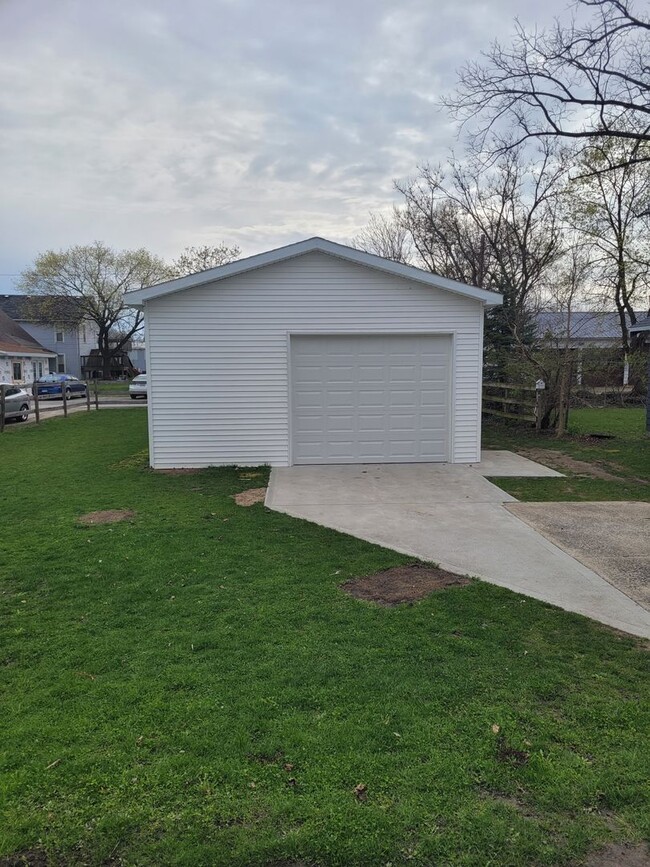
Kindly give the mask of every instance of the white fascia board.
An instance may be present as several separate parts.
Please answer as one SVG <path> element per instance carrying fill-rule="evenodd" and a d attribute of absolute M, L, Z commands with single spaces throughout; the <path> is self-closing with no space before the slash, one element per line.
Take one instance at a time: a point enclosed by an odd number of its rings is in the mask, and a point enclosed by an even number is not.
<path fill-rule="evenodd" d="M 34 358 L 56 358 L 57 354 L 53 352 L 19 351 L 5 351 L 0 348 L 0 356 L 11 357 L 17 357 L 29 359 Z"/>
<path fill-rule="evenodd" d="M 498 293 L 463 284 L 425 271 L 416 267 L 399 263 L 321 238 L 315 237 L 201 272 L 125 293 L 125 303 L 131 307 L 140 308 L 147 301 L 170 294 L 225 279 L 312 252 L 322 252 L 370 268 L 479 301 L 488 306 L 502 305 L 503 297 Z"/>

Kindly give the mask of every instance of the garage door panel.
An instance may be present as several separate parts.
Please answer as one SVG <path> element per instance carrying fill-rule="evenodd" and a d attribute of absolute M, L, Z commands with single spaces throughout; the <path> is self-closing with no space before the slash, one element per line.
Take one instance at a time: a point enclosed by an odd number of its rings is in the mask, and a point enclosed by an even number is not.
<path fill-rule="evenodd" d="M 305 418 L 297 419 L 296 428 L 297 433 L 306 435 L 311 434 L 317 437 L 321 430 L 322 426 L 322 414 L 317 417 Z"/>
<path fill-rule="evenodd" d="M 342 411 L 354 409 L 355 405 L 354 392 L 335 389 L 323 395 L 323 405 L 327 405 L 330 410 L 340 410 Z"/>
<path fill-rule="evenodd" d="M 388 398 L 389 396 L 388 406 L 393 408 L 401 406 L 414 406 L 417 400 L 417 396 L 415 390 L 397 387 L 393 387 L 388 390 Z"/>
<path fill-rule="evenodd" d="M 338 366 L 330 364 L 327 365 L 328 381 L 332 383 L 338 383 L 347 384 L 353 379 L 353 368 L 349 366 Z M 321 375 L 322 367 L 318 374 Z"/>
<path fill-rule="evenodd" d="M 442 385 L 433 387 L 428 384 L 420 390 L 420 403 L 423 408 L 438 407 L 441 400 L 445 399 L 447 394 L 447 387 Z"/>
<path fill-rule="evenodd" d="M 449 418 L 449 391 L 451 356 L 451 338 L 443 335 L 314 336 L 291 337 L 292 399 L 292 458 L 294 463 L 324 463 L 442 461 L 447 459 Z"/>
<path fill-rule="evenodd" d="M 430 415 L 420 416 L 420 429 L 424 431 L 442 431 L 446 430 L 446 426 L 445 421 L 436 416 Z"/>

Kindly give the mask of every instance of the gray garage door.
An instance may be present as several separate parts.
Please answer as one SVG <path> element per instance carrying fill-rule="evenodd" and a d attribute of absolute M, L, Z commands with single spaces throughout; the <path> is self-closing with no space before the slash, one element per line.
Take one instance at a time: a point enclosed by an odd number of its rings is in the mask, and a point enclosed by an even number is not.
<path fill-rule="evenodd" d="M 449 403 L 451 355 L 451 337 L 442 335 L 392 335 L 338 336 L 295 336 L 291 337 L 292 439 L 292 460 L 294 464 L 444 461 L 448 458 Z"/>

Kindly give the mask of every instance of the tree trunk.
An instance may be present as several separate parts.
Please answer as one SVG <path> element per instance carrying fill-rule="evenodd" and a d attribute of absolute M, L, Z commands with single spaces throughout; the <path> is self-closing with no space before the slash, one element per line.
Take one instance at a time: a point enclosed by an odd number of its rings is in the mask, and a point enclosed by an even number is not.
<path fill-rule="evenodd" d="M 112 355 L 108 349 L 108 354 L 102 353 L 102 380 L 111 380 Z"/>
<path fill-rule="evenodd" d="M 558 438 L 563 436 L 566 432 L 568 413 L 570 383 L 571 361 L 564 357 L 560 376 L 558 400 L 558 411 L 556 423 L 556 435 Z"/>
<path fill-rule="evenodd" d="M 102 380 L 111 380 L 111 364 L 113 354 L 109 343 L 108 332 L 99 330 L 98 339 L 98 345 L 99 351 L 102 361 Z"/>

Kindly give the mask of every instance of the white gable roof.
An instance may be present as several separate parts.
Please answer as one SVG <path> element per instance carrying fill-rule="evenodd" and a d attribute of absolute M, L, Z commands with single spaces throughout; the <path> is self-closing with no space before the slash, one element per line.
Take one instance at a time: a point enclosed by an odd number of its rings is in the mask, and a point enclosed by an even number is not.
<path fill-rule="evenodd" d="M 471 286 L 442 277 L 412 266 L 399 263 L 318 237 L 308 239 L 201 272 L 125 293 L 125 300 L 128 305 L 138 307 L 147 301 L 170 294 L 228 278 L 312 252 L 319 252 L 396 276 L 477 300 L 491 306 L 502 304 L 502 294 Z"/>

